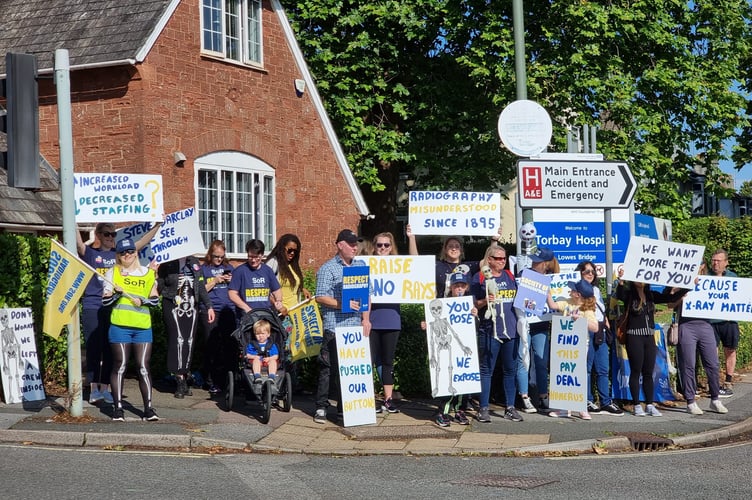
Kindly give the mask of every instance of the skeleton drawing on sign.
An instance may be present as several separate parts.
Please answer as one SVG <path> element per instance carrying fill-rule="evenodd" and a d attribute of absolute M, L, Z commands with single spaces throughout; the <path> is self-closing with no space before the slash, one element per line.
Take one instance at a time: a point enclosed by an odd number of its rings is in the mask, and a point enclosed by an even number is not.
<path fill-rule="evenodd" d="M 8 403 L 17 403 L 22 402 L 21 387 L 21 370 L 22 366 L 21 353 L 21 347 L 10 324 L 9 310 L 3 308 L 0 312 L 0 324 L 2 344 L 3 368 L 3 372 L 7 379 L 8 385 L 8 393 L 6 396 Z"/>
<path fill-rule="evenodd" d="M 435 381 L 432 393 L 433 397 L 436 397 L 439 391 L 440 363 L 438 357 L 443 351 L 447 351 L 448 357 L 447 363 L 449 384 L 448 389 L 449 393 L 453 395 L 457 392 L 452 383 L 452 376 L 453 372 L 452 363 L 453 358 L 452 353 L 452 335 L 466 357 L 472 355 L 472 349 L 464 345 L 455 331 L 447 319 L 442 317 L 443 307 L 442 300 L 435 299 L 429 303 L 429 310 L 434 319 L 430 324 L 430 348 L 429 361 L 430 367 L 434 372 Z"/>

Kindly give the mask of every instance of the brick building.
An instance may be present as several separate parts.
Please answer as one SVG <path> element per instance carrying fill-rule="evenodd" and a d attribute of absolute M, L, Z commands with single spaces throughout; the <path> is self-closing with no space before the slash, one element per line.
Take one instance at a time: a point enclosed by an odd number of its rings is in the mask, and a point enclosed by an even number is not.
<path fill-rule="evenodd" d="M 40 106 L 40 154 L 55 170 L 59 166 L 57 106 L 54 79 L 54 49 L 64 48 L 69 50 L 74 163 L 75 172 L 137 173 L 162 174 L 167 212 L 195 205 L 199 213 L 201 230 L 206 244 L 216 237 L 226 240 L 229 253 L 242 258 L 245 241 L 256 236 L 271 247 L 281 233 L 294 232 L 303 240 L 303 267 L 316 267 L 333 252 L 332 239 L 342 227 L 356 228 L 369 211 L 350 171 L 279 0 L 141 0 L 92 2 L 83 0 L 0 0 L 4 26 L 0 30 L 0 52 L 24 52 L 37 56 Z M 8 187 L 3 172 L 0 181 L 7 202 L 16 190 Z M 3 209 L 0 213 L 0 226 L 8 220 Z M 54 227 L 59 219 L 38 224 Z M 15 193 L 26 197 L 43 193 Z M 6 73 L 2 57 L 0 75 Z"/>

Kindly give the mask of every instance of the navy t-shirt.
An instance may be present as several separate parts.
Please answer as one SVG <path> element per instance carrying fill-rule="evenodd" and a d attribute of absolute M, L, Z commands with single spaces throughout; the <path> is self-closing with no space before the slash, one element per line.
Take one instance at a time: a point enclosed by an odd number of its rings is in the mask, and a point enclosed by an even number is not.
<path fill-rule="evenodd" d="M 103 284 L 104 283 L 102 277 L 115 265 L 116 259 L 116 254 L 115 250 L 103 250 L 86 246 L 82 260 L 96 270 L 97 274 L 93 276 L 87 285 L 83 295 L 82 306 L 85 309 L 98 309 L 102 307 Z"/>
<path fill-rule="evenodd" d="M 234 310 L 234 305 L 228 296 L 229 282 L 216 282 L 214 286 L 208 293 L 212 303 L 212 306 L 216 313 L 224 309 L 229 309 Z M 231 272 L 235 269 L 229 264 L 223 264 L 219 266 L 207 265 L 205 264 L 201 266 L 201 273 L 207 281 L 212 280 L 219 276 L 223 275 L 227 269 Z"/>

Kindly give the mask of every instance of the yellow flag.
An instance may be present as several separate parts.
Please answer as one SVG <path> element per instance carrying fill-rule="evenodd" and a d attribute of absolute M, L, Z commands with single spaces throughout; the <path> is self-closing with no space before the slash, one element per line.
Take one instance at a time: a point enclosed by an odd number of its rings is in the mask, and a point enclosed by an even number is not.
<path fill-rule="evenodd" d="M 292 330 L 290 336 L 290 352 L 292 361 L 317 356 L 320 351 L 320 347 L 323 340 L 323 324 L 318 305 L 313 298 L 300 303 L 289 310 L 289 318 L 292 324 Z"/>
<path fill-rule="evenodd" d="M 55 240 L 51 240 L 48 274 L 48 283 L 46 291 L 46 300 L 44 312 L 43 332 L 57 339 L 63 327 L 70 322 L 87 284 L 95 271 Z"/>

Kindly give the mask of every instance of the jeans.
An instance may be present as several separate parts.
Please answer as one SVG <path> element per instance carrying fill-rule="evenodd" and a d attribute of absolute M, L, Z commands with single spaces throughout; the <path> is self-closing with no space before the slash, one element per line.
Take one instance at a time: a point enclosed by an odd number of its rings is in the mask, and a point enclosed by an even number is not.
<path fill-rule="evenodd" d="M 478 338 L 479 356 L 480 354 L 479 367 L 481 383 L 480 407 L 485 409 L 489 406 L 492 375 L 500 352 L 503 365 L 503 381 L 506 405 L 513 407 L 516 395 L 516 383 L 515 378 L 517 370 L 517 358 L 519 339 L 515 338 L 502 343 L 495 339 L 492 332 L 479 332 Z"/>
<path fill-rule="evenodd" d="M 589 342 L 586 365 L 587 373 L 587 379 L 588 401 L 593 403 L 595 400 L 592 391 L 591 373 L 595 370 L 596 376 L 596 385 L 601 407 L 610 404 L 612 401 L 609 390 L 609 348 L 606 342 L 596 346 L 594 343 L 594 333 L 589 331 Z"/>
<path fill-rule="evenodd" d="M 340 385 L 338 356 L 335 333 L 330 330 L 325 330 L 319 356 L 319 373 L 316 400 L 316 409 L 326 409 L 329 405 L 329 397 L 330 381 L 332 382 L 336 401 L 340 402 Z"/>
<path fill-rule="evenodd" d="M 543 332 L 531 333 L 529 345 L 530 349 L 530 360 L 533 365 L 536 385 L 539 394 L 548 394 L 548 388 L 549 357 L 550 353 L 550 342 L 548 330 Z M 529 369 L 526 369 L 521 359 L 517 360 L 517 372 L 516 377 L 517 387 L 520 394 L 527 394 L 529 389 Z"/>

